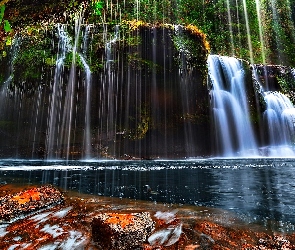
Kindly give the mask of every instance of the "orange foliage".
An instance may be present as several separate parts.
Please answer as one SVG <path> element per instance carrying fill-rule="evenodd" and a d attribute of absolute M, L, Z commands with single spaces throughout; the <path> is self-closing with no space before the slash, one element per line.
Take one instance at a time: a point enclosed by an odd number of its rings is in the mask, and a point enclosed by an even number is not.
<path fill-rule="evenodd" d="M 186 26 L 186 29 L 190 31 L 192 34 L 200 36 L 202 39 L 205 47 L 208 52 L 210 51 L 210 45 L 208 41 L 207 42 L 206 34 L 201 31 L 197 26 L 190 24 Z"/>
<path fill-rule="evenodd" d="M 132 30 L 136 30 L 137 29 L 141 26 L 147 26 L 147 24 L 140 20 L 131 20 L 129 21 L 123 20 L 123 24 L 124 23 L 128 24 L 130 29 Z"/>
<path fill-rule="evenodd" d="M 40 200 L 40 197 L 41 193 L 37 191 L 35 190 L 37 189 L 32 189 L 25 191 L 22 193 L 21 193 L 18 195 L 13 196 L 11 200 L 16 201 L 20 204 L 24 204 L 31 201 L 36 201 Z"/>
<path fill-rule="evenodd" d="M 109 218 L 104 222 L 111 224 L 118 224 L 123 228 L 124 228 L 128 225 L 132 224 L 133 222 L 134 216 L 130 214 L 122 214 L 113 213 L 109 214 L 110 218 Z"/>

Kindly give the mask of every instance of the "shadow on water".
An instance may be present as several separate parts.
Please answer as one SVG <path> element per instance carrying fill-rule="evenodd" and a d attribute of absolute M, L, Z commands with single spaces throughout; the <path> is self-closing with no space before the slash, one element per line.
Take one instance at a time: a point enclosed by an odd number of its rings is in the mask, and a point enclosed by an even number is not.
<path fill-rule="evenodd" d="M 52 184 L 65 190 L 88 194 L 111 197 L 127 198 L 133 200 L 143 200 L 153 202 L 161 202 L 171 204 L 177 204 L 201 206 L 223 209 L 237 214 L 240 218 L 248 223 L 257 223 L 283 230 L 294 231 L 295 217 L 295 207 L 294 203 L 295 191 L 295 163 L 294 159 L 277 159 L 261 158 L 259 159 L 194 159 L 183 161 L 60 161 L 40 161 L 4 160 L 0 161 L 0 184 L 16 184 L 25 187 L 31 185 Z"/>

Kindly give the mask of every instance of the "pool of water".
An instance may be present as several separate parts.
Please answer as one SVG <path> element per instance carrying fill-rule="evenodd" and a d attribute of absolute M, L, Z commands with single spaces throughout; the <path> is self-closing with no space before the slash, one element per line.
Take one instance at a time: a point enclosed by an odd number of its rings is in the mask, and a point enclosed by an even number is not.
<path fill-rule="evenodd" d="M 37 184 L 52 184 L 66 191 L 73 191 L 85 194 L 113 197 L 128 198 L 134 200 L 143 200 L 155 203 L 161 202 L 165 203 L 201 206 L 224 209 L 232 212 L 247 223 L 257 223 L 280 230 L 295 231 L 295 159 L 278 159 L 261 158 L 259 159 L 192 159 L 179 161 L 90 161 L 72 161 L 0 160 L 0 185 L 10 184 L 19 185 L 24 187 Z"/>

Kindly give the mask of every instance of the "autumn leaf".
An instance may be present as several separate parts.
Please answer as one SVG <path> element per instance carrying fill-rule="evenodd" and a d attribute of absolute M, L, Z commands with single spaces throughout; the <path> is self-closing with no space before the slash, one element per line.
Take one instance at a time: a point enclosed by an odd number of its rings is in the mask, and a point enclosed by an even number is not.
<path fill-rule="evenodd" d="M 40 200 L 40 195 L 41 193 L 35 190 L 31 190 L 33 189 L 29 190 L 28 190 L 18 195 L 13 196 L 11 200 L 16 201 L 20 204 L 24 204 L 31 201 L 36 201 Z"/>
<path fill-rule="evenodd" d="M 118 224 L 123 228 L 124 228 L 128 225 L 132 224 L 134 216 L 130 214 L 110 214 L 110 218 L 109 218 L 104 222 L 111 224 Z"/>

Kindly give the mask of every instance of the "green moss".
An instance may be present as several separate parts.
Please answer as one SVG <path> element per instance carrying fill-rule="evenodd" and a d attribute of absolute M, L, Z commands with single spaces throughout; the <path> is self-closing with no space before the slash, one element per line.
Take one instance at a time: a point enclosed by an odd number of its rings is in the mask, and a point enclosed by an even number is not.
<path fill-rule="evenodd" d="M 279 84 L 283 92 L 285 92 L 285 93 L 289 91 L 291 86 L 288 83 L 284 77 L 280 77 L 278 76 L 276 77 Z"/>
<path fill-rule="evenodd" d="M 46 65 L 51 67 L 56 65 L 56 56 L 53 56 L 45 58 L 44 62 L 45 62 Z"/>
<path fill-rule="evenodd" d="M 133 123 L 134 128 L 128 129 L 125 135 L 128 139 L 135 140 L 139 140 L 144 138 L 151 127 L 152 126 L 152 122 L 151 113 L 150 109 L 148 105 L 143 103 L 139 109 L 138 111 L 139 117 L 135 118 L 136 117 L 130 117 L 130 121 L 132 125 Z M 125 129 L 122 130 L 125 131 Z"/>
<path fill-rule="evenodd" d="M 100 16 L 102 15 L 102 11 L 104 7 L 104 2 L 103 4 L 102 0 L 93 0 L 91 3 L 91 5 L 93 9 L 95 15 Z"/>
<path fill-rule="evenodd" d="M 136 35 L 135 36 L 129 35 L 128 37 L 124 36 L 124 38 L 123 42 L 124 42 L 126 46 L 137 46 L 141 44 L 142 43 L 141 38 L 140 36 Z"/>
<path fill-rule="evenodd" d="M 189 67 L 197 66 L 201 66 L 204 64 L 204 60 L 195 60 L 198 59 L 203 56 L 202 55 L 199 51 L 199 47 L 194 39 L 184 34 L 181 35 L 173 37 L 174 46 L 175 46 L 178 52 L 186 58 L 185 63 L 190 65 L 186 65 Z M 186 67 L 183 64 L 184 61 L 180 59 L 182 58 L 176 57 L 179 61 L 180 67 Z"/>
<path fill-rule="evenodd" d="M 142 59 L 137 51 L 133 53 L 128 53 L 127 55 L 127 59 L 128 65 L 132 66 L 135 69 L 139 70 L 143 68 L 146 68 L 151 71 L 151 70 L 155 70 L 157 71 L 161 69 L 160 65 L 157 64 L 150 60 Z"/>
<path fill-rule="evenodd" d="M 1 5 L 3 6 L 0 6 L 0 23 L 1 25 L 4 15 L 5 9 L 5 5 Z"/>
<path fill-rule="evenodd" d="M 269 0 L 260 2 L 260 20 L 263 26 L 263 36 L 264 44 L 260 41 L 259 26 L 259 19 L 257 12 L 255 1 L 248 0 L 227 6 L 224 0 L 210 0 L 206 1 L 202 0 L 165 0 L 153 1 L 149 0 L 127 1 L 117 1 L 93 0 L 89 1 L 81 0 L 71 0 L 59 1 L 51 0 L 41 1 L 16 0 L 7 2 L 6 11 L 4 4 L 0 10 L 0 20 L 2 30 L 3 28 L 3 19 L 11 26 L 6 25 L 8 31 L 13 28 L 21 29 L 27 26 L 35 25 L 41 22 L 47 23 L 56 22 L 74 24 L 75 14 L 83 9 L 85 23 L 102 24 L 102 23 L 115 24 L 121 24 L 123 19 L 128 21 L 135 20 L 156 25 L 167 23 L 184 25 L 193 24 L 200 28 L 207 36 L 207 40 L 210 41 L 213 53 L 228 55 L 233 55 L 251 62 L 249 45 L 251 45 L 253 58 L 256 63 L 263 63 L 262 51 L 265 53 L 266 63 L 271 64 L 281 64 L 295 66 L 294 30 L 294 10 L 295 0 L 289 1 L 287 5 L 284 1 L 277 1 L 273 3 Z M 134 44 L 135 40 L 130 39 L 127 43 Z M 247 27 L 245 20 L 246 14 L 249 22 Z M 247 31 L 251 31 L 249 35 Z"/>
<path fill-rule="evenodd" d="M 14 122 L 10 121 L 2 120 L 0 120 L 0 128 L 3 129 L 10 129 L 14 127 L 15 126 Z"/>
<path fill-rule="evenodd" d="M 15 68 L 17 69 L 21 69 L 23 79 L 29 79 L 27 78 L 34 79 L 39 79 L 41 75 L 41 71 L 37 69 L 43 66 L 46 58 L 49 57 L 49 53 L 45 50 L 41 50 L 35 47 L 31 47 L 26 49 L 22 51 L 16 59 L 15 62 Z"/>
<path fill-rule="evenodd" d="M 277 75 L 276 78 L 283 94 L 285 94 L 291 101 L 295 106 L 295 80 L 293 76 L 289 70 L 288 72 L 284 72 L 287 74 Z"/>
<path fill-rule="evenodd" d="M 71 52 L 66 54 L 66 57 L 64 61 L 64 65 L 67 67 L 71 67 L 73 62 L 73 61 L 75 62 L 75 66 L 82 69 L 84 68 L 83 64 L 80 57 L 76 52 L 75 55 L 75 59 L 74 61 L 73 58 L 74 53 L 71 50 Z"/>
<path fill-rule="evenodd" d="M 1 72 L 0 74 L 0 86 L 1 86 L 5 79 L 5 77 Z"/>

